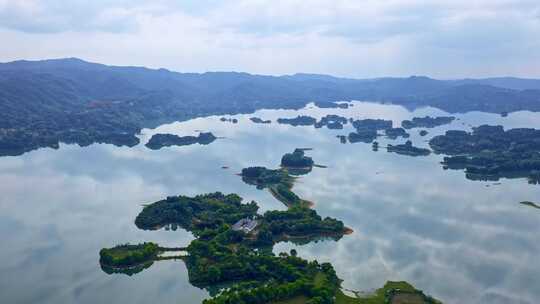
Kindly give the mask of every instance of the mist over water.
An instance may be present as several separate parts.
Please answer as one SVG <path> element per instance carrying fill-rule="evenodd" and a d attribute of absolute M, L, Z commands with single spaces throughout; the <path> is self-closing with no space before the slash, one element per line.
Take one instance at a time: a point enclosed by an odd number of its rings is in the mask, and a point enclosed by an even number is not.
<path fill-rule="evenodd" d="M 189 284 L 186 268 L 182 261 L 162 261 L 133 276 L 104 274 L 98 263 L 100 249 L 122 243 L 152 241 L 165 246 L 185 246 L 194 238 L 186 231 L 141 231 L 135 227 L 134 220 L 143 205 L 176 194 L 193 195 L 209 192 L 237 193 L 247 201 L 256 200 L 263 211 L 286 208 L 267 192 L 246 184 L 235 173 L 248 166 L 277 167 L 283 154 L 299 147 L 315 148 L 307 154 L 327 168 L 314 168 L 311 173 L 300 178 L 293 189 L 300 197 L 314 202 L 318 214 L 340 219 L 355 231 L 337 242 L 330 240 L 299 246 L 288 243 L 280 243 L 273 249 L 276 253 L 296 248 L 300 257 L 332 263 L 347 289 L 370 290 L 381 286 L 386 280 L 405 280 L 446 303 L 535 303 L 540 296 L 539 232 L 540 210 L 517 204 L 523 200 L 537 201 L 540 196 L 540 186 L 530 185 L 523 179 L 501 179 L 499 183 L 467 180 L 463 171 L 443 170 L 440 164 L 443 156 L 412 157 L 389 153 L 382 149 L 373 153 L 370 143 L 340 144 L 335 135 L 346 135 L 353 129 L 348 123 L 343 130 L 316 129 L 312 126 L 294 127 L 275 123 L 276 118 L 308 115 L 319 118 L 327 114 L 335 114 L 356 119 L 369 118 L 392 119 L 396 128 L 402 120 L 418 116 L 449 115 L 433 107 L 410 111 L 400 106 L 356 102 L 348 109 L 320 109 L 309 105 L 300 111 L 284 110 L 260 110 L 253 114 L 230 116 L 239 119 L 239 124 L 222 122 L 216 116 L 191 120 L 143 130 L 140 145 L 133 148 L 97 144 L 84 148 L 73 145 L 62 145 L 59 150 L 42 149 L 19 156 L 0 158 L 0 260 L 0 292 L 5 303 L 149 303 L 200 303 L 209 293 Z M 427 147 L 428 139 L 449 129 L 468 129 L 481 124 L 502 124 L 505 128 L 524 127 L 540 128 L 540 113 L 516 112 L 504 118 L 494 114 L 472 112 L 455 115 L 458 119 L 451 124 L 431 129 L 426 137 L 420 137 L 417 129 L 408 130 L 415 146 Z M 197 145 L 149 150 L 144 145 L 154 133 L 197 135 L 197 130 L 210 131 L 223 138 L 205 146 Z M 248 119 L 253 116 L 272 120 L 272 124 L 254 124 Z M 391 140 L 380 137 L 381 148 L 388 143 L 403 143 L 403 139 Z"/>

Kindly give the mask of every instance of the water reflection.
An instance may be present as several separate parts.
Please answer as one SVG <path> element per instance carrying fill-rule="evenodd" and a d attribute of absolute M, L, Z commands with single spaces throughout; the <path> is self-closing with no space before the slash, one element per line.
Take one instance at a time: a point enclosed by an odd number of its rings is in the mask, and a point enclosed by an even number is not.
<path fill-rule="evenodd" d="M 285 208 L 267 192 L 245 184 L 234 174 L 251 165 L 275 167 L 282 154 L 298 147 L 315 147 L 310 153 L 316 163 L 328 165 L 327 169 L 316 168 L 309 174 L 299 178 L 294 190 L 300 197 L 313 201 L 318 214 L 338 218 L 356 232 L 336 242 L 320 242 L 299 246 L 289 243 L 277 244 L 274 252 L 287 251 L 294 246 L 303 258 L 332 262 L 347 289 L 367 289 L 379 287 L 387 280 L 403 279 L 448 303 L 535 303 L 540 294 L 540 265 L 536 261 L 540 251 L 538 226 L 539 214 L 536 209 L 520 205 L 519 201 L 535 201 L 540 195 L 540 187 L 528 184 L 522 179 L 502 179 L 500 186 L 489 182 L 465 180 L 463 172 L 442 169 L 438 155 L 416 158 L 379 151 L 373 152 L 369 144 L 340 144 L 335 135 L 350 133 L 350 123 L 342 131 L 272 124 L 255 124 L 248 119 L 254 116 L 274 121 L 280 117 L 295 117 L 300 114 L 320 118 L 330 113 L 350 118 L 386 118 L 396 122 L 418 116 L 448 114 L 437 109 L 425 108 L 411 112 L 400 106 L 356 103 L 349 109 L 262 110 L 252 115 L 236 115 L 239 124 L 223 123 L 215 116 L 143 130 L 140 145 L 133 148 L 96 145 L 84 148 L 63 144 L 59 150 L 43 149 L 17 157 L 0 158 L 0 237 L 3 243 L 0 253 L 0 289 L 5 303 L 80 303 L 121 302 L 198 303 L 209 294 L 189 284 L 186 269 L 182 262 L 160 261 L 135 276 L 108 275 L 102 272 L 95 258 L 99 249 L 123 242 L 155 241 L 161 245 L 187 245 L 193 238 L 191 234 L 179 230 L 155 233 L 138 230 L 132 222 L 143 204 L 176 194 L 192 195 L 217 191 L 227 193 L 236 192 L 247 200 L 257 200 L 263 211 Z M 428 147 L 426 140 L 450 128 L 469 130 L 473 124 L 503 124 L 505 128 L 524 127 L 540 127 L 540 113 L 516 112 L 503 119 L 500 115 L 473 112 L 461 115 L 450 125 L 433 128 L 425 138 L 412 131 L 410 140 L 417 146 Z M 170 133 L 182 136 L 195 134 L 197 130 L 210 131 L 225 138 L 206 146 L 171 147 L 153 151 L 143 146 L 154 133 Z M 381 146 L 405 141 L 379 138 Z"/>

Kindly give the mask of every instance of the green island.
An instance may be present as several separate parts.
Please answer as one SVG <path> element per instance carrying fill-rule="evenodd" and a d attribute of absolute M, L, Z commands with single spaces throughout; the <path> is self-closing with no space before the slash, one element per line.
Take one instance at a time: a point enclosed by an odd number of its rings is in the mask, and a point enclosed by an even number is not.
<path fill-rule="evenodd" d="M 268 169 L 264 167 L 249 167 L 242 169 L 241 175 L 242 179 L 245 183 L 257 186 L 260 189 L 268 189 L 273 196 L 288 207 L 303 205 L 309 206 L 312 203 L 301 199 L 294 193 L 291 190 L 293 186 L 295 178 L 289 174 L 287 169 L 283 168 L 279 169 Z"/>
<path fill-rule="evenodd" d="M 540 179 L 540 130 L 529 128 L 518 128 L 506 130 L 501 126 L 481 125 L 469 132 L 458 130 L 449 130 L 443 135 L 433 137 L 429 143 L 434 152 L 447 155 L 442 162 L 445 169 L 465 169 L 467 179 L 480 180 L 491 180 L 495 181 L 501 178 L 528 178 L 530 183 L 536 184 Z"/>
<path fill-rule="evenodd" d="M 410 137 L 410 133 L 409 135 L 403 128 L 389 128 L 384 130 L 386 136 L 391 139 L 396 139 L 397 137 L 408 138 Z"/>
<path fill-rule="evenodd" d="M 402 127 L 406 129 L 417 128 L 432 128 L 443 125 L 449 124 L 455 120 L 455 117 L 451 116 L 444 116 L 434 117 L 427 116 L 423 117 L 415 117 L 410 120 L 405 120 L 401 122 Z"/>
<path fill-rule="evenodd" d="M 253 123 L 262 124 L 270 124 L 271 122 L 271 120 L 264 120 L 258 117 L 251 117 L 250 119 Z"/>
<path fill-rule="evenodd" d="M 344 102 L 339 103 L 335 102 L 323 101 L 316 101 L 315 104 L 318 108 L 338 108 L 345 109 L 349 108 L 349 104 Z"/>
<path fill-rule="evenodd" d="M 358 143 L 356 142 L 370 143 L 374 141 L 378 136 L 378 131 L 383 130 L 392 129 L 393 122 L 391 120 L 377 119 L 364 119 L 360 120 L 351 120 L 351 122 L 356 131 L 349 133 L 348 137 L 349 143 Z"/>
<path fill-rule="evenodd" d="M 314 161 L 311 157 L 305 156 L 305 150 L 296 148 L 292 153 L 288 153 L 284 154 L 281 160 L 281 167 L 296 168 L 309 168 L 313 166 L 314 165 Z"/>
<path fill-rule="evenodd" d="M 430 154 L 432 152 L 428 149 L 414 146 L 410 140 L 407 140 L 406 143 L 402 144 L 394 145 L 388 144 L 387 149 L 388 152 L 393 152 L 399 154 L 411 156 L 426 156 Z"/>
<path fill-rule="evenodd" d="M 337 115 L 332 114 L 328 114 L 320 119 L 319 121 L 315 123 L 314 127 L 317 128 L 321 128 L 325 126 L 329 129 L 343 129 L 343 125 L 347 124 L 348 122 L 347 118 Z"/>
<path fill-rule="evenodd" d="M 277 122 L 280 124 L 286 124 L 294 126 L 308 126 L 313 125 L 317 122 L 315 118 L 314 118 L 310 116 L 300 115 L 294 118 L 278 118 Z"/>
<path fill-rule="evenodd" d="M 172 134 L 154 134 L 146 145 L 150 149 L 154 150 L 158 150 L 163 147 L 192 145 L 197 143 L 202 145 L 206 145 L 211 143 L 217 139 L 211 132 L 202 132 L 197 136 L 182 136 L 182 137 Z"/>
<path fill-rule="evenodd" d="M 237 124 L 238 123 L 238 119 L 234 118 L 230 118 L 222 117 L 220 119 L 221 122 L 230 122 L 234 124 Z"/>
<path fill-rule="evenodd" d="M 145 206 L 135 219 L 136 227 L 146 230 L 157 230 L 167 226 L 174 230 L 181 228 L 191 232 L 196 238 L 187 247 L 163 248 L 154 243 L 145 243 L 137 245 L 121 245 L 100 251 L 100 263 L 104 271 L 110 274 L 121 272 L 131 275 L 150 267 L 154 261 L 169 259 L 182 260 L 187 266 L 189 281 L 192 285 L 209 291 L 211 298 L 203 300 L 203 304 L 384 304 L 392 303 L 431 304 L 440 303 L 405 282 L 389 282 L 372 294 L 366 295 L 357 292 L 347 295 L 341 287 L 341 281 L 331 263 L 320 263 L 315 260 L 309 261 L 297 256 L 296 249 L 276 255 L 271 250 L 277 242 L 290 241 L 300 245 L 321 239 L 332 239 L 336 241 L 352 231 L 339 220 L 328 217 L 323 218 L 306 202 L 291 191 L 295 180 L 285 168 L 272 170 L 262 167 L 243 168 L 241 176 L 243 180 L 262 189 L 267 188 L 289 208 L 283 211 L 271 210 L 259 215 L 258 204 L 253 201 L 246 203 L 236 194 L 211 193 L 194 196 L 172 196 Z M 183 251 L 182 255 L 170 257 L 159 257 L 162 251 Z"/>

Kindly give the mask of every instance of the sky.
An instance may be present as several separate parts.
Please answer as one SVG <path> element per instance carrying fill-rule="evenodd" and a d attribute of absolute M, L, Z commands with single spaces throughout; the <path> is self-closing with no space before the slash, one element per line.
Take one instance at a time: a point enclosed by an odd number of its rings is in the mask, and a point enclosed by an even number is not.
<path fill-rule="evenodd" d="M 181 72 L 231 71 L 277 75 L 298 73 L 318 73 L 357 78 L 420 75 L 442 78 L 509 76 L 540 78 L 540 0 L 312 0 L 197 0 L 189 1 L 155 0 L 151 1 L 131 0 L 0 0 L 0 62 L 24 59 L 30 60 L 71 57 L 113 65 L 130 65 L 169 69 Z"/>

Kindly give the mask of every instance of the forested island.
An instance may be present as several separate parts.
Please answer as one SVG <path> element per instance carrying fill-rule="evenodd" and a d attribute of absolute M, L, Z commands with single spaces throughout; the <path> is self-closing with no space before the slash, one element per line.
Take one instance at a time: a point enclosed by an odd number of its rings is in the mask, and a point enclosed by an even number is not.
<path fill-rule="evenodd" d="M 284 154 L 281 160 L 281 166 L 283 167 L 296 168 L 310 168 L 314 165 L 314 161 L 311 157 L 305 156 L 305 152 L 304 149 L 300 149 L 296 148 L 292 153 L 288 153 Z"/>
<path fill-rule="evenodd" d="M 278 118 L 277 122 L 280 124 L 286 124 L 294 126 L 307 126 L 314 125 L 317 121 L 316 119 L 310 116 L 300 115 L 294 118 Z"/>
<path fill-rule="evenodd" d="M 424 117 L 415 117 L 410 120 L 405 120 L 401 122 L 402 127 L 406 129 L 417 128 L 432 128 L 443 125 L 449 124 L 456 119 L 452 116 L 444 116 L 434 117 L 426 116 Z"/>
<path fill-rule="evenodd" d="M 197 136 L 182 136 L 182 137 L 172 134 L 154 134 L 146 145 L 150 149 L 154 150 L 158 150 L 163 147 L 176 146 L 183 146 L 195 144 L 197 143 L 202 145 L 206 145 L 211 143 L 217 139 L 211 132 L 202 132 Z"/>
<path fill-rule="evenodd" d="M 473 128 L 472 132 L 457 130 L 449 130 L 445 134 L 432 138 L 429 143 L 432 149 L 437 153 L 449 155 L 443 159 L 444 168 L 455 169 L 465 169 L 468 178 L 473 179 L 497 180 L 501 177 L 527 177 L 531 183 L 537 183 L 540 170 L 540 130 L 529 128 L 518 128 L 506 130 L 501 126 L 483 125 Z"/>
<path fill-rule="evenodd" d="M 430 154 L 432 152 L 428 149 L 424 148 L 415 147 L 409 139 L 406 143 L 402 144 L 394 145 L 388 144 L 387 149 L 388 152 L 393 152 L 399 154 L 411 156 L 426 156 Z"/>
<path fill-rule="evenodd" d="M 244 204 L 237 194 L 224 194 L 217 192 L 193 197 L 181 196 L 172 196 L 144 207 L 136 220 L 137 226 L 142 229 L 155 229 L 164 225 L 174 224 L 193 233 L 198 238 L 183 249 L 187 254 L 180 259 L 186 263 L 190 283 L 195 286 L 214 290 L 211 298 L 203 301 L 204 304 L 271 303 L 278 301 L 292 301 L 303 304 L 326 303 L 365 303 L 384 304 L 405 299 L 415 299 L 415 303 L 434 304 L 438 302 L 405 282 L 389 282 L 370 296 L 346 296 L 341 289 L 341 281 L 330 263 L 319 263 L 315 261 L 308 261 L 298 257 L 295 250 L 275 256 L 271 250 L 263 250 L 281 240 L 308 239 L 333 235 L 340 236 L 347 232 L 341 221 L 329 218 L 322 219 L 315 211 L 303 206 L 294 206 L 285 211 L 268 211 L 262 215 L 257 214 L 258 205 L 254 202 Z M 154 260 L 160 247 L 152 242 L 136 245 L 122 245 L 100 251 L 100 262 L 116 265 L 122 264 L 130 266 Z"/>
<path fill-rule="evenodd" d="M 349 104 L 344 102 L 341 103 L 333 102 L 317 101 L 316 103 L 315 101 L 315 105 L 320 108 L 338 108 L 345 109 L 349 108 Z"/>
<path fill-rule="evenodd" d="M 296 206 L 308 206 L 310 203 L 301 199 L 291 191 L 294 183 L 295 177 L 291 176 L 286 169 L 268 169 L 264 167 L 250 167 L 242 169 L 241 173 L 242 179 L 245 183 L 257 186 L 260 189 L 268 189 L 274 197 L 289 207 Z"/>
<path fill-rule="evenodd" d="M 328 114 L 320 119 L 319 121 L 314 124 L 315 128 L 321 128 L 325 126 L 329 129 L 343 129 L 343 125 L 347 124 L 348 123 L 348 119 L 344 117 L 337 115 L 332 114 Z"/>
<path fill-rule="evenodd" d="M 268 188 L 277 199 L 285 203 L 288 209 L 283 211 L 271 210 L 259 215 L 257 202 L 244 203 L 242 198 L 236 194 L 211 193 L 194 196 L 172 196 L 145 206 L 136 218 L 135 223 L 138 228 L 146 230 L 156 230 L 166 226 L 175 229 L 181 228 L 191 232 L 197 238 L 186 247 L 176 248 L 186 252 L 180 259 L 186 263 L 190 284 L 211 290 L 211 298 L 204 300 L 202 304 L 275 303 L 325 304 L 371 303 L 376 304 L 399 303 L 413 299 L 415 303 L 433 304 L 440 303 L 404 282 L 389 282 L 373 294 L 366 296 L 348 296 L 341 290 L 341 282 L 331 263 L 321 263 L 300 258 L 294 249 L 288 253 L 272 254 L 272 247 L 280 241 L 292 241 L 301 245 L 315 240 L 331 238 L 336 241 L 352 231 L 339 220 L 329 217 L 323 218 L 312 209 L 310 203 L 303 200 L 291 191 L 295 179 L 284 168 L 272 170 L 262 167 L 243 168 L 241 175 L 243 180 L 260 188 Z M 158 254 L 162 248 L 152 242 L 136 245 L 122 245 L 100 251 L 100 264 L 115 266 L 116 271 L 103 270 L 109 273 L 129 271 L 138 265 L 146 265 L 135 271 L 140 271 L 150 266 L 154 260 L 159 260 Z M 296 149 L 291 156 L 295 164 L 299 159 L 304 165 L 304 149 Z"/>
<path fill-rule="evenodd" d="M 229 122 L 235 124 L 239 123 L 238 122 L 238 119 L 234 118 L 230 118 L 222 117 L 220 119 L 221 122 Z"/>
<path fill-rule="evenodd" d="M 375 119 L 352 120 L 351 118 L 351 122 L 356 131 L 348 134 L 348 139 L 350 143 L 355 143 L 359 142 L 370 143 L 374 141 L 378 136 L 378 131 L 383 130 L 392 129 L 392 124 L 393 124 L 391 120 Z"/>
<path fill-rule="evenodd" d="M 386 136 L 391 139 L 397 139 L 397 137 L 408 138 L 410 137 L 410 133 L 409 135 L 403 128 L 389 128 L 384 130 Z"/>
<path fill-rule="evenodd" d="M 251 117 L 250 119 L 253 123 L 262 124 L 270 124 L 271 122 L 271 120 L 264 120 L 258 117 Z"/>

